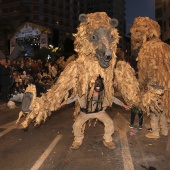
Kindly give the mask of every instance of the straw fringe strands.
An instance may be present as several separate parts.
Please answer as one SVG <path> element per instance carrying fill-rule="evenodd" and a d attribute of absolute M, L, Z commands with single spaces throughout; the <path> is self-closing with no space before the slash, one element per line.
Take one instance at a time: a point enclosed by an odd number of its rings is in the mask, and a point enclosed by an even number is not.
<path fill-rule="evenodd" d="M 104 81 L 105 89 L 105 94 L 107 99 L 110 106 L 112 105 L 112 98 L 114 94 L 113 83 L 114 76 L 113 72 L 115 65 L 116 61 L 116 57 L 115 53 L 117 48 L 117 44 L 119 40 L 119 36 L 116 28 L 114 27 L 118 24 L 116 19 L 110 19 L 105 12 L 98 12 L 89 14 L 85 15 L 85 14 L 80 15 L 79 20 L 81 21 L 80 26 L 76 29 L 78 30 L 76 35 L 74 44 L 78 57 L 76 60 L 71 62 L 67 65 L 57 81 L 46 94 L 43 94 L 41 98 L 36 98 L 33 103 L 32 112 L 29 114 L 27 114 L 24 120 L 21 124 L 25 129 L 29 125 L 31 121 L 34 121 L 35 125 L 39 125 L 43 120 L 43 123 L 52 112 L 60 108 L 61 102 L 66 101 L 69 96 L 71 90 L 72 92 L 70 97 L 73 98 L 77 93 L 80 97 L 84 95 L 89 98 L 94 89 L 94 83 L 96 79 L 100 74 Z M 76 118 L 80 110 L 79 105 L 77 105 L 74 114 L 74 118 Z M 87 95 L 89 87 L 91 88 L 90 95 Z"/>
<path fill-rule="evenodd" d="M 147 98 L 145 95 L 145 100 L 143 100 L 143 105 L 144 105 L 152 98 L 151 106 L 154 111 L 155 115 L 160 113 L 163 107 L 166 112 L 166 113 L 169 123 L 170 121 L 170 67 L 170 46 L 161 41 L 159 37 L 160 37 L 160 28 L 159 24 L 155 21 L 154 21 L 147 17 L 140 17 L 136 18 L 131 29 L 131 32 L 132 46 L 134 50 L 140 49 L 137 59 L 138 63 L 138 78 L 140 86 L 141 91 L 146 89 L 145 88 L 149 85 L 153 85 L 160 86 L 163 88 L 164 94 L 158 91 L 161 89 L 157 89 L 157 92 L 151 88 L 151 92 L 147 94 Z M 155 104 L 155 108 L 154 110 L 154 105 L 155 101 L 159 105 Z M 154 91 L 155 95 L 153 98 L 153 91 Z"/>

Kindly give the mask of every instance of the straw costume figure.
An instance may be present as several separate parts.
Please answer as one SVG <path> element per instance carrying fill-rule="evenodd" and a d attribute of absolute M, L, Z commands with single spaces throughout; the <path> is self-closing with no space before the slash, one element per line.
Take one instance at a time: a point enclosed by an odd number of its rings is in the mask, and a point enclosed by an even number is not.
<path fill-rule="evenodd" d="M 80 24 L 77 29 L 77 33 L 75 38 L 74 47 L 78 55 L 77 59 L 68 64 L 61 74 L 56 83 L 49 89 L 47 93 L 43 94 L 41 98 L 34 98 L 31 104 L 30 108 L 31 112 L 26 115 L 25 119 L 21 122 L 20 121 L 21 116 L 24 115 L 22 111 L 20 113 L 17 122 L 19 122 L 23 128 L 27 128 L 30 123 L 33 122 L 35 126 L 40 124 L 41 122 L 45 122 L 48 116 L 50 116 L 52 111 L 54 111 L 60 108 L 62 102 L 66 101 L 70 98 L 74 98 L 78 95 L 80 97 L 84 96 L 85 101 L 90 101 L 94 91 L 95 81 L 100 74 L 103 81 L 104 87 L 104 97 L 107 101 L 107 106 L 112 106 L 112 99 L 114 95 L 114 85 L 117 85 L 124 98 L 126 103 L 131 106 L 133 105 L 140 106 L 141 109 L 148 110 L 157 110 L 158 113 L 162 108 L 160 104 L 160 97 L 163 92 L 163 89 L 156 89 L 152 87 L 145 93 L 141 92 L 139 88 L 139 84 L 135 76 L 135 72 L 129 64 L 123 61 L 119 61 L 116 65 L 116 55 L 115 55 L 119 38 L 118 32 L 116 28 L 118 21 L 107 16 L 106 12 L 95 12 L 97 13 L 83 14 L 79 15 Z M 80 107 L 78 104 L 75 109 L 74 116 L 75 120 L 80 111 Z M 69 95 L 71 90 L 71 96 Z"/>
<path fill-rule="evenodd" d="M 138 63 L 138 81 L 140 85 L 140 91 L 146 90 L 148 85 L 155 85 L 157 88 L 161 86 L 164 90 L 164 94 L 162 96 L 160 100 L 162 108 L 160 113 L 156 110 L 148 110 L 144 111 L 150 116 L 151 121 L 152 133 L 147 134 L 146 137 L 151 138 L 160 138 L 160 133 L 165 136 L 169 135 L 168 134 L 168 120 L 170 123 L 170 46 L 160 40 L 160 28 L 159 24 L 155 21 L 147 17 L 139 17 L 135 18 L 134 22 L 130 31 L 131 35 L 132 49 L 139 51 L 137 59 Z M 146 103 L 149 101 L 145 101 L 145 105 Z"/>

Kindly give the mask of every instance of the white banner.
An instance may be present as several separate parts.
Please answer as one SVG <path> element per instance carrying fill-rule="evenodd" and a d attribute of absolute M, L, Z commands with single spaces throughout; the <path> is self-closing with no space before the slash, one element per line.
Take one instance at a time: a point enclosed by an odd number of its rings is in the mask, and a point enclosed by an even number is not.
<path fill-rule="evenodd" d="M 23 28 L 16 33 L 15 32 L 15 36 L 13 37 L 18 38 L 22 38 L 27 37 L 36 36 L 41 34 L 41 31 L 37 28 L 32 28 L 31 25 L 30 27 L 28 23 L 26 23 Z"/>

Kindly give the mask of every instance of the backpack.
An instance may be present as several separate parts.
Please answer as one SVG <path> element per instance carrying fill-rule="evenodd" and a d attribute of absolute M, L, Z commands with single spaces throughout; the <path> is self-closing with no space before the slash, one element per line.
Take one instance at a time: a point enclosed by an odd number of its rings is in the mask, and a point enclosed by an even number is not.
<path fill-rule="evenodd" d="M 21 110 L 23 111 L 21 112 L 26 112 L 30 113 L 31 112 L 30 107 L 31 104 L 33 99 L 33 93 L 31 92 L 25 92 L 23 96 Z"/>
<path fill-rule="evenodd" d="M 131 110 L 133 113 L 137 114 L 141 113 L 141 110 L 138 108 L 134 106 L 133 106 Z"/>

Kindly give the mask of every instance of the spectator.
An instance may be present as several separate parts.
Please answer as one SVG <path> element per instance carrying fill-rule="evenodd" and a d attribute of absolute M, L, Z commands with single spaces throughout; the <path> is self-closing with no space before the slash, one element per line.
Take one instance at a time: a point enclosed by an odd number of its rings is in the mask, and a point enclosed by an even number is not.
<path fill-rule="evenodd" d="M 9 89 L 11 85 L 11 70 L 9 66 L 8 68 L 8 64 L 6 62 L 5 56 L 0 56 L 0 88 L 1 86 L 0 100 L 3 102 L 7 102 L 8 100 Z"/>
<path fill-rule="evenodd" d="M 143 120 L 143 114 L 142 110 L 138 108 L 135 106 L 134 105 L 131 109 L 131 116 L 130 123 L 129 127 L 132 128 L 134 128 L 134 123 L 136 114 L 138 114 L 139 122 L 138 129 L 141 130 L 142 130 Z"/>
<path fill-rule="evenodd" d="M 26 75 L 30 75 L 31 74 L 31 70 L 30 63 L 29 59 L 27 58 L 24 64 L 24 68 L 22 68 L 26 71 Z"/>
<path fill-rule="evenodd" d="M 46 93 L 47 91 L 46 85 L 40 82 L 40 78 L 36 75 L 35 77 L 34 75 L 34 83 L 33 83 L 36 87 L 37 97 L 41 97 L 42 92 L 43 93 Z"/>

